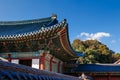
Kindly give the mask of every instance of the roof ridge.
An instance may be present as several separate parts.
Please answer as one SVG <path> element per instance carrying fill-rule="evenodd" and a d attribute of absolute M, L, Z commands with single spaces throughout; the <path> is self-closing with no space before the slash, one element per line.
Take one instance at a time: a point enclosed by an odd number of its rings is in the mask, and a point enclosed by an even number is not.
<path fill-rule="evenodd" d="M 37 23 L 46 21 L 50 21 L 54 19 L 51 17 L 49 17 L 47 18 L 36 19 L 26 20 L 14 21 L 0 21 L 0 25 L 19 25 L 24 24 Z"/>

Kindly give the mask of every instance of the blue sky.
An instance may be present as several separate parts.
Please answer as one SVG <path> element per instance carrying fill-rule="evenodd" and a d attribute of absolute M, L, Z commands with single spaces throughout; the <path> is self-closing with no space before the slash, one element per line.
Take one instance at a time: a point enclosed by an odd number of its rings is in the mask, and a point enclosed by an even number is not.
<path fill-rule="evenodd" d="M 53 13 L 57 14 L 59 22 L 60 21 L 66 18 L 69 25 L 69 37 L 71 42 L 71 44 L 74 39 L 78 38 L 82 40 L 91 39 L 97 39 L 108 46 L 110 49 L 116 52 L 120 52 L 120 11 L 120 1 L 118 0 L 0 0 L 0 21 L 7 21 L 24 20 L 40 18 L 48 17 L 52 15 Z"/>

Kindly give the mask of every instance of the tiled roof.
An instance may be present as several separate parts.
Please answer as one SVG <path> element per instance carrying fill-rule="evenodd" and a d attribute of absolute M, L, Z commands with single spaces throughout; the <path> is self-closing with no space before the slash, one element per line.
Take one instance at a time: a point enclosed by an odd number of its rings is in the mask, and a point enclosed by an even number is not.
<path fill-rule="evenodd" d="M 19 33 L 19 34 L 11 34 L 9 35 L 10 31 L 7 32 L 8 33 L 8 35 L 2 35 L 2 36 L 0 36 L 0 40 L 2 40 L 3 39 L 4 40 L 4 39 L 15 39 L 15 38 L 27 37 L 32 35 L 41 34 L 41 35 L 39 35 L 39 37 L 44 35 L 43 34 L 46 35 L 44 34 L 45 32 L 46 34 L 48 33 L 51 32 L 52 35 L 52 32 L 55 33 L 56 30 L 61 29 L 61 27 L 64 27 L 62 25 L 65 25 L 66 23 L 63 21 L 62 22 L 58 23 L 55 24 L 56 24 L 48 27 L 42 27 L 39 29 L 34 30 L 35 29 L 29 28 L 29 25 L 28 28 L 30 30 L 30 32 L 27 32 L 27 31 L 23 31 L 26 30 L 26 26 L 25 29 L 24 28 L 22 28 L 23 30 L 20 31 L 20 29 L 19 30 L 16 30 L 16 32 L 19 32 L 19 31 L 23 33 Z M 36 26 L 36 28 L 38 28 L 39 26 L 38 27 Z M 48 34 L 50 36 L 50 34 Z M 14 33 L 15 31 L 13 32 Z M 53 31 L 51 32 L 51 31 Z"/>
<path fill-rule="evenodd" d="M 77 77 L 66 75 L 58 73 L 48 71 L 42 70 L 37 69 L 22 65 L 16 64 L 11 63 L 2 61 L 0 59 L 0 79 L 3 80 L 16 80 L 14 79 L 19 80 L 79 80 L 79 78 Z"/>
<path fill-rule="evenodd" d="M 71 58 L 71 56 L 77 58 L 75 57 L 81 56 L 80 54 L 75 52 L 70 45 L 70 43 L 68 39 L 68 29 L 67 27 L 68 25 L 65 18 L 62 22 L 59 22 L 58 24 L 58 19 L 57 21 L 56 16 L 51 16 L 51 17 L 40 19 L 31 20 L 23 21 L 14 21 L 4 22 L 0 22 L 0 37 L 1 45 L 0 43 L 1 48 L 1 52 L 5 53 L 4 52 L 4 50 L 7 51 L 11 51 L 13 50 L 8 47 L 12 44 L 13 44 L 14 51 L 16 47 L 16 51 L 20 49 L 22 51 L 24 45 L 23 44 L 22 48 L 18 48 L 21 46 L 17 45 L 22 42 L 22 41 L 26 43 L 26 41 L 37 40 L 47 39 L 51 40 L 52 38 L 52 41 L 58 46 L 53 46 L 56 47 L 56 51 L 59 47 L 61 48 L 61 52 L 64 51 L 63 53 L 69 53 L 66 56 L 66 57 Z M 40 47 L 41 45 L 41 47 L 38 48 L 42 50 L 42 44 L 47 44 L 43 42 L 44 43 L 39 44 Z M 59 55 L 63 56 L 63 54 L 59 53 Z M 50 47 L 48 46 L 46 47 L 50 49 Z M 48 40 L 48 42 L 46 41 L 48 44 L 49 42 Z M 27 44 L 25 44 L 26 46 L 27 48 Z M 37 49 L 33 51 L 39 50 Z M 4 44 L 5 42 L 5 46 Z M 14 45 L 15 43 L 15 47 Z M 8 48 L 9 50 L 7 50 Z M 7 48 L 4 48 L 5 47 Z"/>
<path fill-rule="evenodd" d="M 116 64 L 81 64 L 75 69 L 73 70 L 76 72 L 120 72 L 120 65 Z"/>
<path fill-rule="evenodd" d="M 29 33 L 29 34 L 36 31 L 40 30 L 40 29 L 49 27 L 58 23 L 58 21 L 57 20 L 52 18 L 53 17 L 47 17 L 49 18 L 37 19 L 32 20 L 20 21 L 12 21 L 4 22 L 0 22 L 0 38 L 10 37 L 13 36 L 14 37 L 15 35 L 19 36 L 17 35 L 25 34 Z"/>

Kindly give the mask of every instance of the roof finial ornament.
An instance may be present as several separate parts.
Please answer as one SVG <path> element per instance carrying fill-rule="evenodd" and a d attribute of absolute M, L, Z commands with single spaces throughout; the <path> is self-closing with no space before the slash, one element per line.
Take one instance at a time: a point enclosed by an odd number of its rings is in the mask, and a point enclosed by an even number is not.
<path fill-rule="evenodd" d="M 56 14 L 52 14 L 51 18 L 54 19 L 58 18 L 57 17 L 57 15 Z"/>
<path fill-rule="evenodd" d="M 65 19 L 61 22 L 66 23 L 67 20 Z"/>

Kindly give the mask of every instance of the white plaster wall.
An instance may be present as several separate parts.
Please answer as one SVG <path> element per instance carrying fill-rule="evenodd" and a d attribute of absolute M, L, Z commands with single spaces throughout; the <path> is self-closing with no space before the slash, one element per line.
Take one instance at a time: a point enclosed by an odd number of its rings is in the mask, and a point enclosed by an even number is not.
<path fill-rule="evenodd" d="M 10 61 L 12 62 L 11 63 L 19 64 L 19 59 L 14 59 Z"/>
<path fill-rule="evenodd" d="M 39 59 L 32 59 L 32 68 L 40 69 L 39 68 Z"/>

